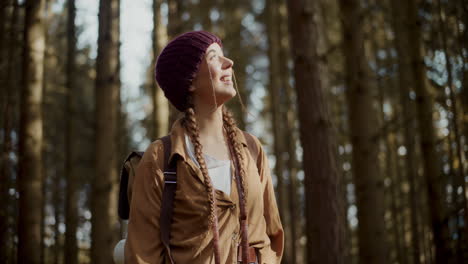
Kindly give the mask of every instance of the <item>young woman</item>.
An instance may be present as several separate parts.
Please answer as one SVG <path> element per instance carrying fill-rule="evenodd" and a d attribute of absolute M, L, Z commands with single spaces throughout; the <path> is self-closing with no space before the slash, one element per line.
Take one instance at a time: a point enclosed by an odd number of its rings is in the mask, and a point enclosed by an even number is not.
<path fill-rule="evenodd" d="M 237 128 L 231 114 L 223 104 L 236 95 L 233 79 L 233 61 L 224 56 L 220 39 L 211 33 L 203 31 L 195 31 L 183 34 L 175 38 L 166 46 L 158 57 L 155 73 L 157 82 L 170 102 L 186 116 L 175 122 L 170 132 L 171 146 L 169 162 L 176 161 L 177 175 L 177 187 L 174 200 L 169 251 L 164 246 L 160 237 L 160 217 L 164 179 L 164 144 L 159 140 L 153 142 L 146 151 L 139 164 L 133 184 L 127 240 L 125 246 L 125 263 L 172 263 L 238 263 L 238 255 L 244 255 L 242 263 L 280 263 L 283 252 L 284 237 L 273 188 L 267 157 L 257 138 L 250 136 L 259 152 L 256 158 L 249 149 L 249 143 L 244 132 Z"/>

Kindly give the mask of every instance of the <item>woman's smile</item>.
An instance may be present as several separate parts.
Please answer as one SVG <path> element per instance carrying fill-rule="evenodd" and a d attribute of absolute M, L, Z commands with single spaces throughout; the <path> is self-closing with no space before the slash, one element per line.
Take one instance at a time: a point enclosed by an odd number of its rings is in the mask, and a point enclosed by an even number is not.
<path fill-rule="evenodd" d="M 226 85 L 232 85 L 232 76 L 230 75 L 223 75 L 222 77 L 221 75 L 220 81 L 224 83 Z"/>

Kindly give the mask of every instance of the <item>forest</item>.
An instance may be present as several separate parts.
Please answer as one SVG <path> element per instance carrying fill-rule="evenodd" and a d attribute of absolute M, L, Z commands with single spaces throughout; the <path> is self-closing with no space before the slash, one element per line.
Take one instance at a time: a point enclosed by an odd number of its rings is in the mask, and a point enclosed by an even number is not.
<path fill-rule="evenodd" d="M 267 153 L 285 237 L 283 263 L 443 264 L 468 263 L 468 0 L 139 0 L 1 0 L 0 9 L 0 201 L 0 263 L 43 264 L 113 263 L 113 251 L 125 228 L 117 213 L 120 174 L 124 159 L 133 150 L 144 151 L 150 143 L 167 134 L 179 114 L 164 96 L 154 77 L 155 62 L 168 41 L 185 32 L 199 30 L 211 31 L 222 39 L 224 54 L 233 60 L 239 92 L 228 104 L 236 119 L 238 127 L 258 137 Z"/>

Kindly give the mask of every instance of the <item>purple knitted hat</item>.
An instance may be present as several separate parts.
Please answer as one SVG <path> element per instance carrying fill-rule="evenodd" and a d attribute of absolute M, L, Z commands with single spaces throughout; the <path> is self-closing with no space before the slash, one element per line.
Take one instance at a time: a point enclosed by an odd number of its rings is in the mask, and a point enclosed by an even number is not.
<path fill-rule="evenodd" d="M 201 63 L 207 48 L 213 43 L 217 43 L 222 46 L 221 40 L 212 33 L 204 31 L 191 31 L 178 36 L 169 42 L 160 54 L 157 60 L 155 68 L 155 77 L 165 96 L 179 111 L 184 111 L 188 107 L 187 96 L 189 92 L 189 88 L 198 71 L 200 63 Z"/>

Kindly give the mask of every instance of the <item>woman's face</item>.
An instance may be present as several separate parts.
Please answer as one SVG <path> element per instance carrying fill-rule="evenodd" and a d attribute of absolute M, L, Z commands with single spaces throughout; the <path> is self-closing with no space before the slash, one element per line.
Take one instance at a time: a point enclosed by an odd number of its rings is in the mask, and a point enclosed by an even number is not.
<path fill-rule="evenodd" d="M 218 43 L 212 43 L 207 49 L 204 59 L 201 63 L 198 73 L 193 82 L 193 86 L 189 89 L 194 95 L 194 99 L 200 103 L 219 106 L 221 105 L 236 95 L 236 91 L 233 84 L 233 80 L 232 71 L 233 61 L 225 57 L 221 48 Z"/>

